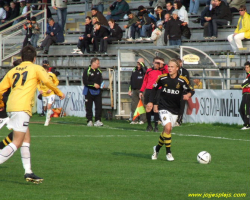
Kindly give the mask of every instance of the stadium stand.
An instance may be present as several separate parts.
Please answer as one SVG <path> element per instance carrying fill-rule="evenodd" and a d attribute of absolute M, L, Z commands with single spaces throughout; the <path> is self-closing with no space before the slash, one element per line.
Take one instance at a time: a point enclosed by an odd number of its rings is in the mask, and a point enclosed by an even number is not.
<path fill-rule="evenodd" d="M 78 38 L 84 31 L 84 21 L 85 16 L 91 16 L 91 6 L 87 4 L 82 0 L 75 2 L 71 1 L 68 3 L 66 27 L 65 30 L 65 42 L 52 45 L 48 55 L 45 55 L 39 52 L 37 58 L 37 63 L 41 63 L 45 59 L 49 60 L 51 65 L 57 68 L 61 75 L 59 76 L 60 84 L 65 85 L 82 85 L 82 70 L 88 66 L 92 57 L 96 56 L 100 59 L 101 67 L 104 72 L 105 84 L 110 86 L 110 78 L 109 71 L 111 68 L 114 78 L 118 74 L 114 72 L 117 68 L 117 48 L 124 47 L 122 48 L 137 46 L 142 48 L 149 49 L 154 45 L 152 41 L 135 41 L 131 42 L 124 40 L 115 42 L 111 45 L 108 45 L 108 54 L 90 54 L 76 55 L 71 53 L 74 48 L 76 48 Z M 189 16 L 189 25 L 192 35 L 190 40 L 186 39 L 182 40 L 182 45 L 194 47 L 203 51 L 213 58 L 221 70 L 231 69 L 231 78 L 241 78 L 243 63 L 248 59 L 250 42 L 249 40 L 244 40 L 243 44 L 245 48 L 235 55 L 227 56 L 232 53 L 230 46 L 227 40 L 227 36 L 233 32 L 236 27 L 239 16 L 239 14 L 234 13 L 231 25 L 219 27 L 219 34 L 217 40 L 205 40 L 203 37 L 203 28 L 198 24 L 191 22 L 199 16 L 204 6 L 200 6 L 198 14 Z M 4 42 L 4 48 L 3 55 L 11 55 L 0 63 L 1 67 L 0 77 L 3 76 L 11 65 L 12 61 L 18 58 L 18 51 L 14 54 L 12 51 L 21 47 L 20 41 L 23 41 L 24 36 L 22 35 L 20 30 L 20 33 L 14 37 L 12 37 Z M 131 12 L 137 12 L 138 6 L 142 5 L 149 9 L 153 8 L 149 6 L 148 1 L 127 1 L 129 4 Z M 104 90 L 103 99 L 104 108 L 110 108 L 111 104 L 110 97 L 110 87 Z M 124 83 L 122 86 L 125 92 L 128 82 L 127 75 L 120 80 Z M 239 80 L 231 80 L 231 88 L 237 88 L 239 84 Z M 127 24 L 127 19 L 124 19 L 117 22 L 124 31 L 123 26 Z M 53 18 L 57 21 L 56 11 L 50 6 Z M 247 9 L 250 13 L 250 1 L 247 0 Z M 107 1 L 105 4 L 105 10 L 106 10 L 111 1 Z M 107 11 L 104 10 L 104 15 L 107 16 Z M 134 64 L 126 67 L 133 67 Z M 152 63 L 146 63 L 149 65 Z"/>

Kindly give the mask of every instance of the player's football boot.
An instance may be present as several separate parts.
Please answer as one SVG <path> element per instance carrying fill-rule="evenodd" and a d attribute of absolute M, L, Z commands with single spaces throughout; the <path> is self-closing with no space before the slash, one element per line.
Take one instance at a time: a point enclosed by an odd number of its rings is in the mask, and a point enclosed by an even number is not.
<path fill-rule="evenodd" d="M 166 155 L 166 159 L 169 161 L 174 161 L 174 158 L 171 153 L 169 153 Z"/>
<path fill-rule="evenodd" d="M 151 132 L 153 129 L 152 125 L 148 125 L 146 130 L 147 132 Z"/>
<path fill-rule="evenodd" d="M 28 182 L 32 182 L 36 184 L 42 183 L 42 182 L 44 179 L 37 176 L 33 173 L 29 173 L 31 174 L 26 173 L 24 176 L 24 179 Z"/>
<path fill-rule="evenodd" d="M 154 146 L 153 149 L 153 154 L 151 158 L 153 160 L 157 160 L 158 154 L 158 152 L 156 152 L 156 146 Z"/>
<path fill-rule="evenodd" d="M 154 130 L 154 132 L 159 132 L 158 129 L 158 127 L 155 127 Z"/>
<path fill-rule="evenodd" d="M 50 119 L 46 119 L 44 126 L 48 126 L 50 121 Z"/>

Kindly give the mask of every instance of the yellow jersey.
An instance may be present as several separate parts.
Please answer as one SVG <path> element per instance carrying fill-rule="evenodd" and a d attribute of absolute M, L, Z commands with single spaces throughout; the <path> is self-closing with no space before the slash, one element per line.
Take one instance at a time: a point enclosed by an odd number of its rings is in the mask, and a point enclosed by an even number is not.
<path fill-rule="evenodd" d="M 194 89 L 203 89 L 203 85 L 201 81 L 200 81 L 198 85 L 194 84 Z"/>
<path fill-rule="evenodd" d="M 43 96 L 45 97 L 56 94 L 44 84 L 43 81 L 40 80 L 38 86 L 37 85 L 38 90 L 43 92 L 42 95 Z M 51 83 L 52 81 L 54 85 L 58 86 L 59 82 L 59 81 L 54 73 L 50 72 L 48 72 Z M 52 92 L 48 93 L 48 91 L 49 90 Z"/>
<path fill-rule="evenodd" d="M 4 78 L 0 83 L 0 95 L 6 92 L 11 87 L 11 92 L 8 98 L 7 105 L 7 112 L 14 112 L 23 111 L 32 116 L 32 100 L 36 91 L 37 87 L 39 81 L 41 81 L 57 95 L 59 96 L 63 96 L 63 93 L 51 82 L 48 74 L 43 67 L 32 63 L 33 62 L 25 61 L 20 64 L 12 69 L 6 74 Z"/>

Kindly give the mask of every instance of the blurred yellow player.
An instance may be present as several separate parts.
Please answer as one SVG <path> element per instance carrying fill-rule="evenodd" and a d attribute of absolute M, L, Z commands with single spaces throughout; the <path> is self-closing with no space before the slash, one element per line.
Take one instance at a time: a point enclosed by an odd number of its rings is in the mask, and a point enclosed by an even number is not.
<path fill-rule="evenodd" d="M 39 91 L 39 92 L 42 96 L 42 99 L 44 111 L 45 113 L 47 110 L 46 119 L 44 126 L 48 126 L 50 121 L 50 117 L 52 113 L 52 111 L 51 109 L 55 99 L 55 93 L 50 89 L 41 81 L 40 81 L 37 87 Z M 54 85 L 58 86 L 59 82 L 59 81 L 54 73 L 50 72 L 49 73 L 49 69 L 47 65 L 43 65 L 44 69 L 48 72 L 50 80 L 54 83 Z"/>
<path fill-rule="evenodd" d="M 11 87 L 11 91 L 7 103 L 7 112 L 9 116 L 9 120 L 7 124 L 8 128 L 13 129 L 14 136 L 12 142 L 10 143 L 0 151 L 0 165 L 6 161 L 14 154 L 17 149 L 21 147 L 21 156 L 23 164 L 25 171 L 24 178 L 28 181 L 39 183 L 43 181 L 43 178 L 38 177 L 32 172 L 31 168 L 30 141 L 30 132 L 28 127 L 30 119 L 32 115 L 32 100 L 35 94 L 37 87 L 38 82 L 41 81 L 53 91 L 63 100 L 66 96 L 50 81 L 48 73 L 40 66 L 33 63 L 36 61 L 36 52 L 33 46 L 25 46 L 21 51 L 21 58 L 23 62 L 19 65 L 15 67 L 8 72 L 0 83 L 0 95 L 4 94 Z M 1 112 L 4 108 L 0 108 Z M 2 100 L 0 98 L 0 105 Z"/>

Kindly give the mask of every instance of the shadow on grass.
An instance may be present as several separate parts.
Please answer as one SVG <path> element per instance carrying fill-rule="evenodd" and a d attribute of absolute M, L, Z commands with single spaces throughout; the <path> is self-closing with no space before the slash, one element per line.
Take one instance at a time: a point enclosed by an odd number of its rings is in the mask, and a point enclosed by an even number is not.
<path fill-rule="evenodd" d="M 132 153 L 118 152 L 114 152 L 111 154 L 118 156 L 123 156 L 136 157 L 149 159 L 151 156 L 152 155 L 146 154 L 138 154 Z"/>

